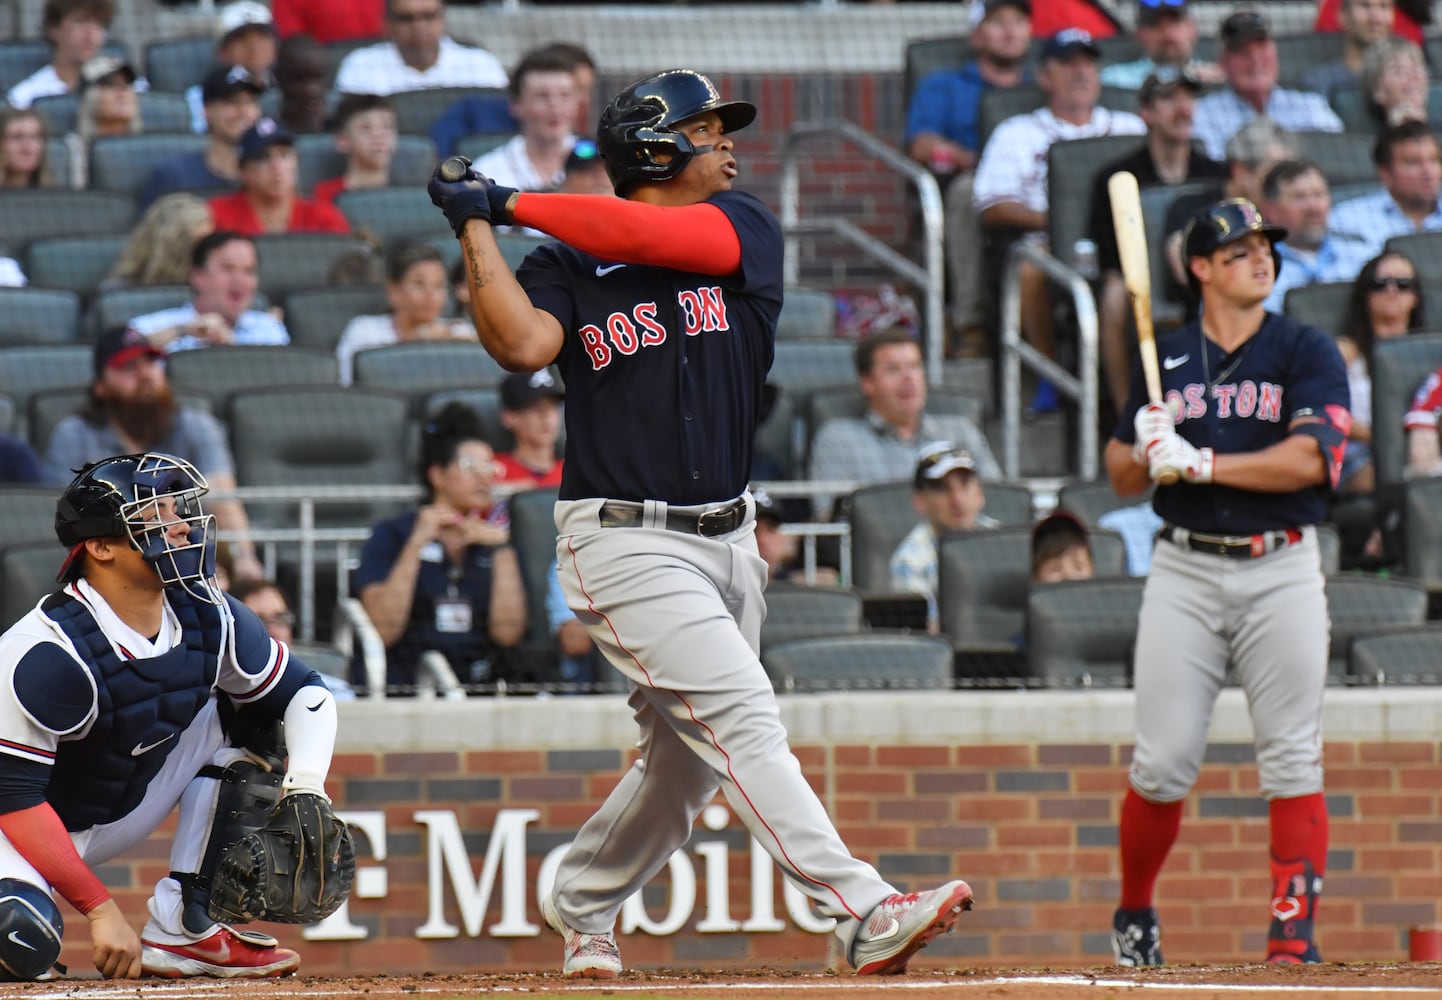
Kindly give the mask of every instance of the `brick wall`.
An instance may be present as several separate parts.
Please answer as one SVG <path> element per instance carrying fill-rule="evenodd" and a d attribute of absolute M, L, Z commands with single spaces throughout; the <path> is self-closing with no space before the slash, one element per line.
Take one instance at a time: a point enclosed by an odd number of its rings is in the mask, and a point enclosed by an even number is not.
<path fill-rule="evenodd" d="M 849 844 L 899 886 L 919 889 L 959 873 L 976 889 L 977 906 L 955 933 L 924 952 L 928 965 L 1097 965 L 1109 960 L 1108 924 L 1117 893 L 1116 824 L 1130 747 L 1118 742 L 899 746 L 851 741 L 831 746 L 797 740 L 797 755 Z M 512 904 L 536 926 L 535 881 L 546 855 L 565 843 L 615 782 L 627 750 L 572 746 L 562 749 L 379 752 L 347 749 L 336 758 L 330 788 L 338 808 L 384 816 L 386 858 L 378 863 L 362 837 L 360 868 L 385 871 L 383 898 L 352 898 L 346 912 L 365 940 L 303 941 L 298 928 L 265 927 L 302 951 L 307 973 L 548 969 L 558 961 L 559 940 L 535 926 L 513 938 L 490 933 L 507 915 L 501 865 L 479 935 L 467 934 L 454 889 L 446 882 L 437 912 L 458 929 L 455 937 L 418 940 L 440 881 L 427 874 L 441 867 L 417 811 L 454 811 L 476 881 L 503 810 L 535 809 L 538 818 L 525 825 L 524 887 Z M 1405 957 L 1407 926 L 1438 920 L 1442 886 L 1438 792 L 1442 777 L 1436 741 L 1342 740 L 1326 745 L 1333 842 L 1318 933 L 1324 956 L 1336 960 L 1390 960 Z M 1168 957 L 1173 962 L 1256 959 L 1262 952 L 1267 913 L 1267 822 L 1249 742 L 1210 745 L 1200 780 L 1187 805 L 1182 836 L 1158 888 Z M 686 855 L 695 871 L 695 906 L 680 932 L 662 937 L 632 932 L 621 939 L 623 955 L 630 965 L 823 967 L 834 961 L 830 935 L 801 931 L 787 914 L 778 874 L 771 897 L 785 931 L 698 934 L 694 926 L 706 913 L 707 873 L 697 847 L 725 841 L 731 918 L 752 918 L 749 842 L 738 822 L 730 821 L 699 826 Z M 164 874 L 171 822 L 142 846 L 99 870 L 138 929 L 151 884 Z M 92 969 L 83 921 L 66 909 L 70 928 L 63 960 L 80 970 Z M 664 920 L 672 897 L 665 872 L 643 893 L 650 920 Z"/>

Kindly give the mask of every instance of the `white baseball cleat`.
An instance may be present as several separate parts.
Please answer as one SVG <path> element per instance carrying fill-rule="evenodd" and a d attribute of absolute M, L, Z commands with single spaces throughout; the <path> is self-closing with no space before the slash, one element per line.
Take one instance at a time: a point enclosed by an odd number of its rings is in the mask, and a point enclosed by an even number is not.
<path fill-rule="evenodd" d="M 540 900 L 541 913 L 548 926 L 564 938 L 563 974 L 568 978 L 607 979 L 616 978 L 623 969 L 614 933 L 596 935 L 579 932 L 567 926 L 561 919 L 551 898 L 548 894 Z"/>
<path fill-rule="evenodd" d="M 971 908 L 973 893 L 965 881 L 956 880 L 930 891 L 889 896 L 874 908 L 864 921 L 851 946 L 851 960 L 857 975 L 893 975 L 905 972 L 910 958 L 936 937 L 951 930 L 963 911 Z"/>

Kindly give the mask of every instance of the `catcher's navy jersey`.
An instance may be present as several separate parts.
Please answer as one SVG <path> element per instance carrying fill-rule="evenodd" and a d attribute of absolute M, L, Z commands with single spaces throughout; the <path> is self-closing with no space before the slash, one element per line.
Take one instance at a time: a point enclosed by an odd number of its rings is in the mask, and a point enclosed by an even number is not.
<path fill-rule="evenodd" d="M 740 192 L 720 192 L 707 200 L 727 214 L 741 242 L 741 266 L 735 274 L 721 277 L 602 260 L 562 244 L 548 244 L 532 252 L 516 275 L 534 304 L 557 318 L 567 335 L 557 362 L 566 385 L 566 453 L 559 498 L 655 499 L 682 506 L 730 499 L 742 493 L 748 481 L 760 393 L 773 359 L 776 321 L 782 304 L 782 236 L 776 217 L 755 197 Z"/>
<path fill-rule="evenodd" d="M 1210 447 L 1218 454 L 1260 451 L 1287 438 L 1292 421 L 1311 417 L 1320 422 L 1299 426 L 1296 431 L 1316 437 L 1323 449 L 1332 484 L 1336 481 L 1350 424 L 1350 398 L 1344 363 L 1332 337 L 1315 327 L 1303 326 L 1289 317 L 1267 313 L 1258 332 L 1230 355 L 1203 334 L 1197 320 L 1156 340 L 1163 395 L 1178 415 L 1178 434 L 1196 447 Z M 1329 486 L 1319 485 L 1292 492 L 1258 492 L 1219 485 L 1178 483 L 1156 488 L 1153 509 L 1167 522 L 1196 532 L 1234 535 L 1311 525 L 1325 519 Z M 1112 436 L 1128 445 L 1135 441 L 1133 414 L 1148 401 L 1139 358 L 1132 370 L 1130 398 Z"/>

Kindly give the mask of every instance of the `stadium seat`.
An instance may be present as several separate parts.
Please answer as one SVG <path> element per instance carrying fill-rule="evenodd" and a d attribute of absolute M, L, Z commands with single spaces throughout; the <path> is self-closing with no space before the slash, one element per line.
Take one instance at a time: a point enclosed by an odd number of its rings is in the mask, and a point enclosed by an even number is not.
<path fill-rule="evenodd" d="M 775 345 L 775 356 L 767 379 L 791 394 L 804 396 L 817 389 L 855 384 L 854 344 L 838 340 L 829 342 L 804 341 L 778 341 Z"/>
<path fill-rule="evenodd" d="M 1405 463 L 1405 445 L 1403 417 L 1419 384 L 1429 374 L 1442 366 L 1442 333 L 1411 334 L 1407 337 L 1379 340 L 1374 346 L 1372 365 L 1372 423 L 1374 467 L 1379 488 L 1400 484 Z"/>
<path fill-rule="evenodd" d="M 513 271 L 519 268 L 529 254 L 538 247 L 551 240 L 547 238 L 538 238 L 515 232 L 497 233 L 495 236 L 498 247 L 506 263 Z M 459 248 L 459 243 L 451 234 L 448 241 L 455 247 Z"/>
<path fill-rule="evenodd" d="M 329 134 L 297 135 L 295 145 L 299 163 L 299 187 L 306 192 L 312 191 L 317 182 L 343 175 L 346 165 L 346 157 L 336 149 L 334 138 Z M 428 183 L 437 160 L 434 145 L 428 137 L 415 135 L 400 135 L 391 165 L 390 184 L 398 186 L 414 186 L 423 187 Z"/>
<path fill-rule="evenodd" d="M 1295 133 L 1301 139 L 1306 156 L 1320 167 L 1329 184 L 1377 183 L 1376 167 L 1372 159 L 1373 133 L 1369 130 L 1364 133 L 1344 132 L 1336 133 L 1309 131 Z"/>
<path fill-rule="evenodd" d="M 1030 576 L 1030 529 L 1016 528 L 948 534 L 939 539 L 937 606 L 941 630 L 955 646 L 962 647 L 979 643 L 1015 642 L 1022 631 L 1027 590 Z"/>
<path fill-rule="evenodd" d="M 179 351 L 168 356 L 167 365 L 170 382 L 174 391 L 209 397 L 213 413 L 224 414 L 231 397 L 238 392 L 274 386 L 297 385 L 336 385 L 339 379 L 338 362 L 335 354 L 303 347 L 287 346 L 240 346 L 226 345 Z"/>
<path fill-rule="evenodd" d="M 365 245 L 351 235 L 328 233 L 271 233 L 254 237 L 258 260 L 260 289 L 270 298 L 279 300 L 296 291 L 321 288 L 328 285 L 328 274 L 336 259 Z"/>
<path fill-rule="evenodd" d="M 81 307 L 79 295 L 71 291 L 33 287 L 7 288 L 0 288 L 0 346 L 11 346 L 37 344 L 62 344 L 75 342 L 79 334 Z"/>
<path fill-rule="evenodd" d="M 192 133 L 192 121 L 189 105 L 181 94 L 148 91 L 139 94 L 139 107 L 145 133 Z M 39 98 L 31 106 L 45 122 L 47 133 L 52 136 L 63 136 L 76 130 L 78 96 L 72 93 Z"/>
<path fill-rule="evenodd" d="M 0 391 L 14 400 L 18 413 L 26 415 L 33 394 L 57 388 L 84 390 L 92 379 L 92 348 L 85 344 L 65 344 L 0 348 Z M 28 433 L 28 429 L 17 425 L 17 433 Z"/>
<path fill-rule="evenodd" d="M 1418 274 L 1427 286 L 1442 284 L 1442 231 L 1430 231 L 1391 237 L 1385 244 L 1385 249 L 1403 254 L 1413 262 Z"/>
<path fill-rule="evenodd" d="M 953 653 L 948 643 L 939 637 L 875 632 L 793 639 L 767 647 L 763 652 L 763 664 L 776 687 L 785 692 L 857 689 L 949 689 L 953 686 Z"/>
<path fill-rule="evenodd" d="M 125 235 L 110 236 L 58 237 L 32 242 L 25 252 L 25 272 L 32 287 L 63 289 L 85 296 L 94 295 L 117 261 L 129 240 Z"/>
<path fill-rule="evenodd" d="M 1422 625 L 1426 618 L 1428 597 L 1424 585 L 1414 581 L 1396 578 L 1384 578 L 1364 573 L 1340 573 L 1326 579 L 1326 591 L 1331 623 L 1331 646 L 1329 672 L 1334 678 L 1346 675 L 1351 645 L 1355 639 L 1369 634 Z"/>
<path fill-rule="evenodd" d="M 84 386 L 45 389 L 32 394 L 28 401 L 26 426 L 28 439 L 33 449 L 43 457 L 47 453 L 51 436 L 56 426 L 65 418 L 80 411 L 86 404 L 88 393 Z"/>
<path fill-rule="evenodd" d="M 757 428 L 754 446 L 756 450 L 778 463 L 783 471 L 783 479 L 805 479 L 805 455 L 806 435 L 804 414 L 799 410 L 805 398 L 777 386 L 775 400 Z"/>
<path fill-rule="evenodd" d="M 45 162 L 49 170 L 54 185 L 60 188 L 71 189 L 77 188 L 79 179 L 73 176 L 79 164 L 73 156 L 70 145 L 64 137 L 50 137 L 45 140 Z"/>
<path fill-rule="evenodd" d="M 468 135 L 455 142 L 455 152 L 474 161 L 505 144 L 515 133 L 485 133 Z"/>
<path fill-rule="evenodd" d="M 285 319 L 292 345 L 334 352 L 346 325 L 353 316 L 382 314 L 390 309 L 384 285 L 356 285 L 301 290 L 290 293 L 285 300 Z"/>
<path fill-rule="evenodd" d="M 152 91 L 183 94 L 190 86 L 199 84 L 216 61 L 216 38 L 208 35 L 177 38 L 165 38 L 149 42 L 144 48 L 146 75 Z"/>
<path fill-rule="evenodd" d="M 1066 483 L 1058 493 L 1057 507 L 1075 515 L 1090 527 L 1095 527 L 1099 518 L 1110 511 L 1142 502 L 1143 497 L 1122 498 L 1116 494 L 1107 479 L 1090 481 L 1074 481 Z"/>
<path fill-rule="evenodd" d="M 103 291 L 91 302 L 86 319 L 86 331 L 93 337 L 109 327 L 126 324 L 135 317 L 157 311 L 182 306 L 190 300 L 191 292 L 189 285 L 157 285 L 153 286 L 128 286 Z"/>
<path fill-rule="evenodd" d="M 1031 585 L 1027 591 L 1025 607 L 1025 647 L 1031 676 L 1053 682 L 1088 685 L 1096 678 L 1121 684 L 1129 679 L 1139 612 L 1145 580 L 1127 577 Z"/>
<path fill-rule="evenodd" d="M 1215 189 L 1212 182 L 1194 181 L 1172 187 L 1160 186 L 1142 188 L 1141 195 L 1143 220 L 1149 247 L 1162 247 L 1168 235 L 1165 230 L 1167 212 L 1176 199 Z M 1166 292 L 1170 283 L 1170 272 L 1164 253 L 1149 253 L 1151 285 L 1153 292 L 1153 312 L 1158 328 L 1181 321 L 1183 317 L 1183 306 L 1168 300 Z"/>
<path fill-rule="evenodd" d="M 1341 539 L 1337 526 L 1333 524 L 1324 522 L 1315 526 L 1322 572 L 1324 576 L 1331 576 L 1340 572 L 1341 546 Z"/>
<path fill-rule="evenodd" d="M 863 602 L 860 593 L 845 587 L 810 586 L 783 582 L 773 582 L 767 587 L 765 595 L 767 614 L 761 629 L 761 648 L 765 650 L 778 643 L 801 638 L 860 633 L 863 628 Z"/>
<path fill-rule="evenodd" d="M 1146 136 L 1118 135 L 1055 142 L 1048 150 L 1048 233 L 1052 255 L 1069 266 L 1073 264 L 1075 242 L 1090 236 L 1093 186 L 1102 167 L 1141 148 Z"/>
<path fill-rule="evenodd" d="M 1329 104 L 1343 122 L 1345 128 L 1348 132 L 1363 135 L 1370 134 L 1377 126 L 1369 111 L 1359 83 L 1343 83 L 1333 87 L 1327 96 Z"/>
<path fill-rule="evenodd" d="M 204 151 L 207 141 L 206 136 L 190 133 L 157 133 L 104 137 L 91 140 L 89 156 L 89 187 L 93 190 L 121 192 L 137 199 L 145 186 L 154 167 L 162 161 Z"/>
<path fill-rule="evenodd" d="M 1442 587 L 1442 478 L 1410 480 L 1405 487 L 1404 521 L 1405 561 L 1408 575 L 1433 588 Z"/>
<path fill-rule="evenodd" d="M 1433 685 L 1442 683 L 1442 626 L 1433 625 L 1414 628 L 1406 628 L 1357 638 L 1352 642 L 1348 662 L 1348 675 L 1370 684 L 1419 683 Z"/>
<path fill-rule="evenodd" d="M 238 482 L 248 486 L 280 486 L 355 487 L 354 502 L 318 504 L 316 521 L 319 526 L 368 526 L 398 510 L 395 501 L 365 500 L 367 486 L 411 483 L 413 471 L 407 466 L 408 402 L 402 395 L 379 390 L 330 386 L 256 389 L 234 394 L 229 409 L 230 440 Z M 252 523 L 264 526 L 294 526 L 293 504 L 246 503 Z"/>
<path fill-rule="evenodd" d="M 51 61 L 52 51 L 50 44 L 44 39 L 9 40 L 0 44 L 0 89 L 6 92 L 16 84 L 28 77 Z"/>
<path fill-rule="evenodd" d="M 0 553 L 0 629 L 7 629 L 36 606 L 42 597 L 57 589 L 55 576 L 64 558 L 65 552 L 54 539 L 52 527 L 50 540 L 6 547 Z M 53 497 L 50 505 L 52 520 L 54 515 Z"/>
<path fill-rule="evenodd" d="M 1280 83 L 1287 87 L 1296 87 L 1311 70 L 1343 59 L 1345 38 L 1341 31 L 1328 32 L 1308 32 L 1296 34 L 1279 34 L 1274 36 L 1277 48 L 1277 58 L 1280 74 Z"/>
<path fill-rule="evenodd" d="M 388 98 L 396 112 L 400 133 L 424 136 L 428 136 L 432 126 L 455 102 L 463 98 L 492 98 L 503 101 L 507 99 L 506 90 L 498 88 L 481 88 L 457 87 L 411 91 L 392 94 Z"/>
<path fill-rule="evenodd" d="M 499 393 L 497 388 L 476 389 L 465 388 L 442 390 L 427 394 L 422 400 L 420 414 L 425 418 L 430 418 L 449 402 L 459 402 L 471 408 L 480 419 L 484 439 L 497 452 L 511 451 L 515 446 L 515 436 L 501 423 Z M 560 436 L 564 438 L 564 424 Z"/>
<path fill-rule="evenodd" d="M 0 549 L 23 543 L 46 542 L 57 552 L 59 544 L 54 532 L 57 493 L 49 486 L 0 485 Z M 51 572 L 52 580 L 60 561 L 56 559 Z"/>
<path fill-rule="evenodd" d="M 357 232 L 366 234 L 378 240 L 389 249 L 399 242 L 409 240 L 423 240 L 444 235 L 454 238 L 445 217 L 432 203 L 423 186 L 393 187 L 344 191 L 335 199 L 335 204 Z"/>
<path fill-rule="evenodd" d="M 127 234 L 134 220 L 135 204 L 129 196 L 113 192 L 57 189 L 7 189 L 0 192 L 0 244 L 16 249 L 41 238 L 64 236 Z"/>
<path fill-rule="evenodd" d="M 785 290 L 782 310 L 778 319 L 776 336 L 778 340 L 834 340 L 836 336 L 837 314 L 835 297 L 828 291 L 796 287 Z"/>
<path fill-rule="evenodd" d="M 527 638 L 529 642 L 540 645 L 550 645 L 550 633 L 546 605 L 549 583 L 548 574 L 551 563 L 555 561 L 557 532 L 553 512 L 558 493 L 556 487 L 522 491 L 512 495 L 508 504 L 512 544 L 516 549 L 525 590 L 528 616 Z"/>
<path fill-rule="evenodd" d="M 0 393 L 0 434 L 15 435 L 18 428 L 20 411 L 15 399 L 7 394 Z"/>
<path fill-rule="evenodd" d="M 395 344 L 362 350 L 354 356 L 354 382 L 356 386 L 381 387 L 418 396 L 444 389 L 467 387 L 496 387 L 508 374 L 479 343 L 459 341 L 425 341 Z"/>
<path fill-rule="evenodd" d="M 1345 321 L 1353 285 L 1352 281 L 1319 283 L 1292 288 L 1285 294 L 1283 311 L 1300 323 L 1317 327 L 1335 336 L 1341 333 L 1341 324 Z"/>

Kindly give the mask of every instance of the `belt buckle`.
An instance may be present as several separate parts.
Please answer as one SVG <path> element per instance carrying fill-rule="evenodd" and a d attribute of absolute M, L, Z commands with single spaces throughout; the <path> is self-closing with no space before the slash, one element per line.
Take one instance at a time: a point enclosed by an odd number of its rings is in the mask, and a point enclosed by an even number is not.
<path fill-rule="evenodd" d="M 706 537 L 712 537 L 732 531 L 736 527 L 734 516 L 735 512 L 734 508 L 726 507 L 704 512 L 697 517 L 697 533 Z"/>

